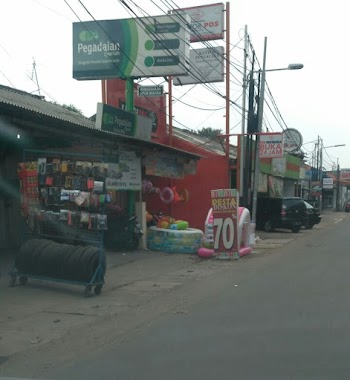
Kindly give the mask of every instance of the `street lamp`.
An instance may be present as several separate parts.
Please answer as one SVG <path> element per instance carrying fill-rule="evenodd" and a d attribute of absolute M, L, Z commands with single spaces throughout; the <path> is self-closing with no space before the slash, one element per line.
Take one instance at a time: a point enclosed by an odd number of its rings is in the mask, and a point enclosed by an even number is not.
<path fill-rule="evenodd" d="M 253 186 L 253 194 L 252 217 L 252 223 L 256 224 L 257 199 L 258 191 L 258 185 L 260 172 L 259 167 L 259 160 L 260 156 L 259 145 L 260 138 L 259 134 L 262 130 L 263 112 L 264 101 L 265 85 L 265 73 L 270 71 L 293 70 L 303 69 L 303 64 L 289 64 L 287 68 L 276 69 L 272 69 L 266 70 L 266 56 L 267 40 L 266 36 L 264 42 L 264 47 L 263 66 L 261 71 L 261 86 L 259 99 L 258 110 L 258 125 L 255 144 L 256 144 L 255 151 L 254 181 Z"/>

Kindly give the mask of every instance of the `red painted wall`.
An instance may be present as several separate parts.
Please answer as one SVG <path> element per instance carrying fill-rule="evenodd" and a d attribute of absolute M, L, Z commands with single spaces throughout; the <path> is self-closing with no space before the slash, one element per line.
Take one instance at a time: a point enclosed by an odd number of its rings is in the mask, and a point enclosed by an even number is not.
<path fill-rule="evenodd" d="M 173 146 L 183 150 L 190 151 L 205 157 L 199 160 L 197 164 L 197 175 L 188 175 L 183 179 L 170 179 L 155 177 L 145 177 L 150 180 L 154 186 L 159 188 L 175 186 L 177 191 L 183 189 L 187 189 L 189 194 L 189 200 L 187 203 L 179 202 L 170 205 L 164 205 L 160 200 L 157 194 L 144 195 L 144 201 L 145 201 L 149 212 L 161 211 L 177 219 L 185 220 L 189 222 L 190 227 L 197 228 L 203 230 L 206 216 L 211 206 L 210 190 L 224 188 L 228 188 L 227 177 L 228 169 L 226 157 L 218 155 L 196 146 L 186 141 L 173 137 Z"/>
<path fill-rule="evenodd" d="M 175 186 L 178 191 L 182 189 L 187 189 L 189 194 L 189 200 L 187 203 L 179 202 L 169 205 L 164 205 L 157 194 L 144 194 L 143 199 L 149 212 L 155 212 L 162 211 L 166 214 L 178 219 L 185 220 L 189 222 L 190 227 L 197 228 L 203 230 L 206 216 L 211 206 L 210 190 L 224 188 L 229 188 L 228 179 L 228 163 L 226 157 L 214 153 L 183 140 L 173 136 L 173 147 L 177 148 L 203 156 L 197 163 L 197 175 L 188 175 L 183 179 L 173 179 L 150 176 L 146 176 L 142 179 L 147 179 L 152 182 L 153 186 L 161 188 Z M 146 111 L 150 111 L 156 113 L 157 123 L 157 129 L 152 135 L 152 140 L 159 143 L 168 144 L 168 139 L 166 127 L 166 105 L 165 96 L 151 98 L 139 97 L 135 94 L 134 102 L 135 108 L 139 107 L 139 112 Z M 122 103 L 125 102 L 125 81 L 121 79 L 115 79 L 102 81 L 102 98 L 104 103 L 120 108 Z M 134 86 L 136 91 L 137 85 Z"/>

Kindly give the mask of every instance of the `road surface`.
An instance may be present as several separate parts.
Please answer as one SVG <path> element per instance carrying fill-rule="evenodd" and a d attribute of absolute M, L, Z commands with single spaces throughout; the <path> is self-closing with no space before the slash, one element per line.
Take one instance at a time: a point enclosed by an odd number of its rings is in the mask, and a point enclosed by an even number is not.
<path fill-rule="evenodd" d="M 245 259 L 202 281 L 200 289 L 206 296 L 194 297 L 181 311 L 156 315 L 154 320 L 133 331 L 128 337 L 98 348 L 74 363 L 42 373 L 43 377 L 55 379 L 119 379 L 126 380 L 189 379 L 193 380 L 220 379 L 350 379 L 350 251 L 349 246 L 350 220 L 346 219 L 333 228 L 314 231 L 297 239 L 271 254 Z"/>

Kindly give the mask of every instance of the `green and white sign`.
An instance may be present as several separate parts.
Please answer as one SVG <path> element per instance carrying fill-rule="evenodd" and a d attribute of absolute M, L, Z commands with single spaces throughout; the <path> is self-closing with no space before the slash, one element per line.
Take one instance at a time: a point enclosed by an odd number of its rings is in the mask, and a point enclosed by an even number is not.
<path fill-rule="evenodd" d="M 177 75 L 186 75 L 189 69 L 189 45 L 190 33 L 188 27 L 191 17 L 187 15 L 173 16 L 161 16 L 145 18 L 95 21 L 73 23 L 73 78 L 80 80 L 136 77 L 147 77 Z"/>
<path fill-rule="evenodd" d="M 144 96 L 145 97 L 156 97 L 163 96 L 164 92 L 163 90 L 163 86 L 138 86 L 138 96 L 140 97 Z"/>
<path fill-rule="evenodd" d="M 147 117 L 142 116 L 102 103 L 98 103 L 97 108 L 95 128 L 114 133 L 117 134 L 136 138 L 141 140 L 150 141 L 152 132 L 152 119 Z"/>
<path fill-rule="evenodd" d="M 136 115 L 130 112 L 125 111 L 102 103 L 98 103 L 97 107 L 96 120 L 96 128 L 99 129 L 119 134 L 121 135 L 133 137 L 135 134 L 135 124 Z"/>

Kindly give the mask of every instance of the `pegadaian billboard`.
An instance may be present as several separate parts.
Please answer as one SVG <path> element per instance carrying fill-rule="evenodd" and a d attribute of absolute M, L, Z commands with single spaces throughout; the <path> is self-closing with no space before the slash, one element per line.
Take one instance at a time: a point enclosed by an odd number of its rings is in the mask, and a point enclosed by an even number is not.
<path fill-rule="evenodd" d="M 186 75 L 189 69 L 189 45 L 190 33 L 188 27 L 190 20 L 190 15 L 184 15 L 178 17 L 177 15 L 142 18 L 81 22 L 73 23 L 73 78 L 80 80 L 137 77 L 148 77 L 178 75 Z"/>

